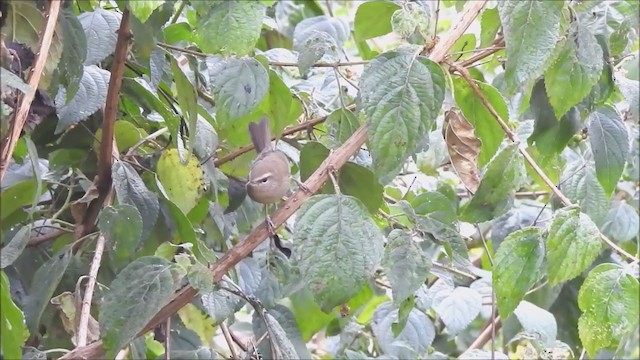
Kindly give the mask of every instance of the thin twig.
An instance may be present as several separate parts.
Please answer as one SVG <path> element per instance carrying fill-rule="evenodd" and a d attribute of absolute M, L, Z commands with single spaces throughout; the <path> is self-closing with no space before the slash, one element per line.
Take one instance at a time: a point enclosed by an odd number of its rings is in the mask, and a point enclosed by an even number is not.
<path fill-rule="evenodd" d="M 171 346 L 170 342 L 171 324 L 171 318 L 169 315 L 166 320 L 164 325 L 165 329 L 165 344 L 164 342 L 165 354 L 164 359 L 166 360 L 170 360 Z"/>
<path fill-rule="evenodd" d="M 517 144 L 519 140 L 517 136 L 500 116 L 479 88 L 467 70 L 459 64 L 451 62 L 447 62 L 450 67 L 456 70 L 462 76 L 485 107 L 498 123 L 505 133 L 510 141 Z M 573 204 L 559 189 L 524 148 L 519 146 L 519 151 L 536 173 L 565 206 L 572 206 Z M 604 243 L 617 252 L 632 261 L 638 260 L 637 258 L 620 247 L 600 232 L 600 237 Z"/>
<path fill-rule="evenodd" d="M 498 331 L 501 327 L 501 321 L 500 316 L 496 316 L 492 322 L 491 318 L 484 327 L 481 333 L 474 341 L 469 347 L 468 349 L 479 349 L 483 347 L 490 339 L 492 337 L 493 331 Z"/>
<path fill-rule="evenodd" d="M 321 68 L 325 67 L 332 67 L 330 68 L 350 66 L 365 65 L 369 63 L 369 61 L 364 60 L 362 61 L 339 62 L 331 63 L 317 63 L 310 66 L 313 67 Z M 272 66 L 289 67 L 296 67 L 299 65 L 298 63 L 286 62 L 271 61 L 268 63 Z"/>
<path fill-rule="evenodd" d="M 237 352 L 234 345 L 232 344 L 234 343 L 232 339 L 228 328 L 225 322 L 222 322 L 220 325 L 221 330 L 230 350 L 232 358 L 235 359 L 239 359 Z"/>
<path fill-rule="evenodd" d="M 61 1 L 51 1 L 49 8 L 49 12 L 47 16 L 47 22 L 39 49 L 36 54 L 37 58 L 35 61 L 28 83 L 30 91 L 22 96 L 18 106 L 18 109 L 9 127 L 8 136 L 6 141 L 2 138 L 0 164 L 0 181 L 4 177 L 14 150 L 27 119 L 28 114 L 32 104 L 50 52 L 50 48 L 55 30 L 61 5 Z"/>
<path fill-rule="evenodd" d="M 94 256 L 91 265 L 86 286 L 80 314 L 77 337 L 77 347 L 85 346 L 87 342 L 88 327 L 92 297 L 95 287 L 97 276 L 101 261 L 102 256 L 105 246 L 105 238 L 103 234 L 100 234 L 97 239 Z"/>

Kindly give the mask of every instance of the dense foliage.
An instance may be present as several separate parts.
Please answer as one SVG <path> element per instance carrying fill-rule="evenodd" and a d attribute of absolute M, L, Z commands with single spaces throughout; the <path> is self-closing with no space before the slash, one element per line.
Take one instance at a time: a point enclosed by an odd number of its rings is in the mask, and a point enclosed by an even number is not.
<path fill-rule="evenodd" d="M 3 358 L 232 358 L 446 359 L 569 358 L 639 358 L 639 220 L 640 186 L 638 1 L 501 1 L 137 0 L 2 1 L 1 12 L 2 108 L 0 341 Z M 269 211 L 278 231 L 273 238 L 268 235 L 263 207 L 246 196 L 244 181 L 254 158 L 247 126 L 267 116 L 279 149 L 290 158 L 293 172 L 311 191 L 298 190 Z"/>

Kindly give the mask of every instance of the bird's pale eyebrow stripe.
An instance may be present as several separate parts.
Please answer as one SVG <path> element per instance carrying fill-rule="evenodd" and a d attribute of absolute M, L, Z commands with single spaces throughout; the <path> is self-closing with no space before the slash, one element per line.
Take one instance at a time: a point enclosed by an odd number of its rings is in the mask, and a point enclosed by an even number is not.
<path fill-rule="evenodd" d="M 265 173 L 261 176 L 253 180 L 255 181 L 253 182 L 261 180 L 265 178 L 271 177 L 274 174 L 270 172 L 266 172 L 268 173 Z"/>

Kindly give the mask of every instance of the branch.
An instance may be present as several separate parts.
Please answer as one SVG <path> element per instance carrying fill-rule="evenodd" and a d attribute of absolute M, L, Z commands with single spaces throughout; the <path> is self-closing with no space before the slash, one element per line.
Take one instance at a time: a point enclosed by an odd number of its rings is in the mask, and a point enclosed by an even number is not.
<path fill-rule="evenodd" d="M 91 231 L 112 187 L 112 179 L 111 174 L 113 159 L 114 155 L 118 156 L 117 152 L 114 153 L 114 128 L 116 119 L 121 86 L 124 73 L 126 59 L 132 34 L 131 35 L 129 20 L 130 15 L 129 10 L 125 8 L 118 33 L 116 48 L 114 55 L 104 112 L 97 175 L 94 182 L 98 191 L 98 197 L 90 203 L 80 224 L 76 228 L 75 235 L 78 240 Z"/>
<path fill-rule="evenodd" d="M 24 126 L 32 103 L 34 99 L 49 53 L 53 35 L 55 31 L 61 3 L 61 1 L 52 1 L 50 4 L 48 18 L 46 26 L 39 51 L 37 53 L 37 57 L 29 81 L 29 85 L 30 91 L 22 96 L 18 109 L 10 125 L 8 138 L 4 141 L 2 141 L 2 145 L 0 161 L 0 181 L 4 177 L 14 150 Z"/>
<path fill-rule="evenodd" d="M 118 35 L 111 76 L 105 105 L 100 148 L 98 173 L 96 186 L 99 192 L 99 197 L 90 203 L 81 225 L 77 227 L 76 236 L 83 237 L 83 232 L 88 232 L 94 225 L 98 215 L 103 206 L 112 204 L 113 194 L 111 172 L 113 156 L 118 156 L 114 135 L 114 129 L 117 113 L 120 90 L 125 67 L 125 63 L 131 37 L 129 20 L 130 16 L 129 9 L 124 9 Z M 105 236 L 101 233 L 98 237 L 85 291 L 80 314 L 77 336 L 77 347 L 85 346 L 87 342 L 88 327 L 93 294 L 100 265 L 105 246 Z"/>
<path fill-rule="evenodd" d="M 276 227 L 281 225 L 301 207 L 302 203 L 314 193 L 318 191 L 327 179 L 329 169 L 340 169 L 360 148 L 367 141 L 367 128 L 366 124 L 358 128 L 346 142 L 327 157 L 320 166 L 304 183 L 311 193 L 298 190 L 270 217 Z M 242 241 L 230 249 L 217 261 L 210 268 L 214 282 L 219 282 L 226 273 L 247 256 L 263 241 L 270 235 L 265 222 L 263 222 L 256 228 Z M 459 21 L 448 34 L 448 38 L 437 44 L 430 55 L 430 59 L 435 62 L 441 62 L 449 49 L 466 30 L 480 12 L 487 0 L 469 2 Z M 139 336 L 154 328 L 180 309 L 197 295 L 197 291 L 190 284 L 178 291 L 171 301 L 158 312 L 139 333 Z M 100 340 L 88 346 L 80 347 L 65 355 L 60 359 L 92 358 L 101 357 L 106 350 Z"/>
<path fill-rule="evenodd" d="M 511 142 L 516 143 L 520 143 L 517 136 L 500 116 L 473 80 L 467 69 L 458 64 L 452 62 L 448 62 L 451 68 L 456 70 L 465 80 L 469 85 L 474 93 L 480 100 L 501 127 Z M 522 147 L 518 147 L 519 151 L 523 156 L 527 162 L 550 189 L 555 196 L 566 206 L 572 206 L 573 204 L 559 189 L 540 167 L 526 150 Z M 632 261 L 639 261 L 635 256 L 627 252 L 605 236 L 600 232 L 600 237 L 604 243 L 617 252 Z"/>

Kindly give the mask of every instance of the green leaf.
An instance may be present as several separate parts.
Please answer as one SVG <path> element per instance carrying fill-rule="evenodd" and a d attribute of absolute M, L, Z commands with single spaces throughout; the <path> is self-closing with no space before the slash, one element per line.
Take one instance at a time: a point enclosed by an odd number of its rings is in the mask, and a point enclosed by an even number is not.
<path fill-rule="evenodd" d="M 433 342 L 436 332 L 433 323 L 428 316 L 415 308 L 408 314 L 406 326 L 398 336 L 393 336 L 392 325 L 398 321 L 398 309 L 395 308 L 392 302 L 385 302 L 376 309 L 371 321 L 371 327 L 374 335 L 383 353 L 397 358 L 404 359 L 417 358 L 417 354 L 425 354 Z"/>
<path fill-rule="evenodd" d="M 32 334 L 37 334 L 39 331 L 40 319 L 55 290 L 63 276 L 72 257 L 71 247 L 69 245 L 53 256 L 37 270 L 32 280 L 29 292 L 24 304 L 24 309 L 27 327 Z"/>
<path fill-rule="evenodd" d="M 607 195 L 611 194 L 615 189 L 624 168 L 629 151 L 628 134 L 624 123 L 615 109 L 609 105 L 598 109 L 589 115 L 589 122 L 588 127 L 590 143 L 595 162 L 595 166 L 597 177 L 604 190 Z"/>
<path fill-rule="evenodd" d="M 478 316 L 482 307 L 482 296 L 476 291 L 467 287 L 459 286 L 454 288 L 453 286 L 443 286 L 438 289 L 439 291 L 433 293 L 432 306 L 435 311 L 440 317 L 446 327 L 448 332 L 453 336 L 458 334 L 468 327 L 473 320 Z"/>
<path fill-rule="evenodd" d="M 640 220 L 637 210 L 629 204 L 622 202 L 614 202 L 608 212 L 601 228 L 603 233 L 617 242 L 623 242 L 631 240 L 636 237 L 640 231 Z"/>
<path fill-rule="evenodd" d="M 574 203 L 580 206 L 582 212 L 588 215 L 598 225 L 602 223 L 609 207 L 607 197 L 601 185 L 597 180 L 593 161 L 578 160 L 567 164 L 563 172 L 560 182 L 560 190 Z"/>
<path fill-rule="evenodd" d="M 305 38 L 303 42 L 294 46 L 294 50 L 298 52 L 298 67 L 301 74 L 306 74 L 311 67 L 319 60 L 323 58 L 327 54 L 329 54 L 331 59 L 337 59 L 339 48 L 335 40 L 328 33 L 316 31 L 310 34 L 308 38 Z"/>
<path fill-rule="evenodd" d="M 6 219 L 16 211 L 32 203 L 34 199 L 39 198 L 41 194 L 38 194 L 38 187 L 35 179 L 30 179 L 28 180 L 20 181 L 5 189 L 0 194 L 0 207 L 2 210 L 0 213 L 0 220 L 4 221 Z"/>
<path fill-rule="evenodd" d="M 113 164 L 112 173 L 113 182 L 117 197 L 119 203 L 132 205 L 136 207 L 142 218 L 143 226 L 143 230 L 141 240 L 145 240 L 149 235 L 158 217 L 159 207 L 157 196 L 153 192 L 149 191 L 140 177 L 132 166 L 124 162 L 117 161 Z"/>
<path fill-rule="evenodd" d="M 339 108 L 331 113 L 327 118 L 326 122 L 328 125 L 336 145 L 341 145 L 357 130 L 360 124 L 356 116 L 349 110 L 345 108 Z"/>
<path fill-rule="evenodd" d="M 597 266 L 590 272 L 581 287 L 578 296 L 578 304 L 583 313 L 578 322 L 579 335 L 583 345 L 590 357 L 594 357 L 599 350 L 605 348 L 615 348 L 622 337 L 635 328 L 638 322 L 639 313 L 638 304 L 640 300 L 640 288 L 638 280 L 624 270 L 620 265 L 605 263 Z"/>
<path fill-rule="evenodd" d="M 263 65 L 255 59 L 246 57 L 244 58 L 233 58 L 225 59 L 215 64 L 210 70 L 210 74 L 213 78 L 212 85 L 212 90 L 216 101 L 218 120 L 226 121 L 238 119 L 247 115 L 261 103 L 268 90 L 269 84 L 269 75 Z"/>
<path fill-rule="evenodd" d="M 410 236 L 397 229 L 391 232 L 388 236 L 387 244 L 384 251 L 384 256 L 382 261 L 382 265 L 385 270 L 391 286 L 393 294 L 394 303 L 399 304 L 414 294 L 426 280 L 431 266 L 431 261 Z"/>
<path fill-rule="evenodd" d="M 3 335 L 0 344 L 0 348 L 2 352 L 3 358 L 10 359 L 18 359 L 22 358 L 21 346 L 29 335 L 28 331 L 25 325 L 23 313 L 16 305 L 11 297 L 9 282 L 8 278 L 4 272 L 0 272 L 0 329 Z"/>
<path fill-rule="evenodd" d="M 264 314 L 264 318 L 262 319 L 254 312 L 253 328 L 255 336 L 262 336 L 265 332 L 269 334 L 270 343 L 268 347 L 263 345 L 261 349 L 270 349 L 266 354 L 273 354 L 273 358 L 278 359 L 289 359 L 293 360 L 302 358 L 303 357 L 296 352 L 296 349 L 292 343 L 290 336 L 275 317 L 266 311 Z M 278 309 L 282 311 L 287 308 L 283 308 Z M 291 326 L 289 326 L 289 330 L 292 331 Z M 281 320 L 285 320 L 284 319 L 281 315 Z M 264 350 L 260 353 L 265 353 Z"/>
<path fill-rule="evenodd" d="M 416 152 L 419 143 L 432 129 L 443 102 L 445 84 L 443 72 L 439 65 L 424 57 L 404 52 L 392 51 L 377 56 L 366 66 L 360 79 L 360 94 L 358 106 L 367 118 L 369 138 L 369 149 L 373 158 L 373 168 L 381 184 L 388 183 L 399 171 L 408 157 Z"/>
<path fill-rule="evenodd" d="M 114 206 L 110 206 L 103 209 L 99 216 L 98 222 L 98 226 L 105 236 L 112 250 L 110 253 L 118 260 L 118 263 L 122 264 L 133 257 L 140 243 L 143 227 L 142 218 L 136 207 L 126 204 L 121 204 Z"/>
<path fill-rule="evenodd" d="M 205 53 L 220 53 L 226 55 L 235 54 L 240 56 L 249 54 L 253 49 L 259 37 L 266 8 L 262 3 L 254 1 L 226 0 L 216 1 L 197 1 L 192 4 L 197 14 L 197 24 L 191 24 L 195 30 L 193 40 Z"/>
<path fill-rule="evenodd" d="M 23 251 L 27 244 L 31 236 L 31 232 L 32 226 L 30 224 L 20 228 L 15 234 L 9 243 L 6 244 L 2 249 L 0 253 L 0 268 L 3 269 L 8 266 L 12 264 L 20 255 Z"/>
<path fill-rule="evenodd" d="M 78 90 L 74 97 L 69 101 L 67 97 L 67 92 L 64 88 L 60 88 L 55 98 L 55 103 L 58 116 L 58 122 L 55 130 L 55 134 L 59 134 L 71 126 L 87 118 L 101 108 L 105 102 L 111 73 L 94 65 L 84 67 Z"/>
<path fill-rule="evenodd" d="M 170 149 L 162 153 L 157 165 L 157 170 L 158 178 L 169 200 L 178 206 L 182 212 L 186 214 L 195 207 L 204 192 L 205 186 L 205 182 L 203 170 L 200 167 L 197 159 L 192 154 L 183 154 L 183 156 L 187 156 L 186 163 L 181 162 L 178 149 Z"/>
<path fill-rule="evenodd" d="M 181 110 L 181 114 L 185 117 L 188 125 L 190 145 L 196 140 L 194 140 L 197 135 L 197 128 L 196 130 L 198 116 L 197 111 L 198 113 L 197 97 L 196 88 L 191 83 L 180 67 L 175 57 L 171 57 L 171 66 L 176 88 L 176 93 L 179 105 Z"/>
<path fill-rule="evenodd" d="M 632 80 L 620 75 L 616 75 L 615 81 L 620 91 L 623 95 L 626 101 L 629 105 L 629 110 L 633 117 L 632 117 L 637 123 L 640 118 L 640 82 L 637 80 Z"/>
<path fill-rule="evenodd" d="M 59 23 L 63 40 L 63 50 L 60 64 L 61 68 L 62 80 L 65 86 L 67 93 L 67 100 L 74 98 L 79 86 L 82 76 L 84 70 L 83 65 L 87 55 L 87 41 L 83 27 L 70 6 L 64 6 L 59 15 Z"/>
<path fill-rule="evenodd" d="M 265 101 L 262 102 L 261 107 L 270 120 L 271 131 L 272 135 L 279 137 L 283 130 L 288 126 L 294 124 L 302 113 L 302 106 L 300 100 L 291 93 L 291 91 L 276 72 L 269 70 L 269 86 Z"/>
<path fill-rule="evenodd" d="M 117 30 L 119 29 L 122 15 L 118 12 L 106 10 L 99 8 L 92 12 L 84 12 L 77 17 L 82 25 L 85 33 L 87 47 L 86 54 L 86 58 L 84 61 L 84 66 L 94 65 L 98 64 L 114 52 L 117 41 Z"/>
<path fill-rule="evenodd" d="M 312 358 L 302 338 L 296 319 L 291 311 L 286 307 L 277 303 L 274 307 L 269 309 L 267 314 L 270 315 L 265 318 L 267 324 L 258 316 L 258 312 L 254 312 L 252 324 L 254 336 L 259 338 L 268 331 L 271 332 L 280 328 L 285 336 L 278 340 L 276 332 L 276 351 L 283 353 L 295 354 L 293 358 L 298 359 L 308 359 Z M 264 341 L 259 345 L 258 349 L 261 354 L 272 354 L 271 341 Z"/>
<path fill-rule="evenodd" d="M 498 8 L 505 38 L 507 58 L 505 73 L 506 89 L 508 94 L 512 94 L 523 85 L 540 76 L 544 72 L 547 62 L 551 57 L 559 37 L 561 18 L 564 1 L 509 0 L 498 4 Z"/>
<path fill-rule="evenodd" d="M 2 87 L 8 86 L 18 90 L 25 94 L 32 92 L 30 86 L 26 83 L 25 83 L 23 79 L 9 70 L 4 68 L 5 67 L 0 67 L 0 78 Z"/>
<path fill-rule="evenodd" d="M 460 77 L 456 77 L 453 81 L 454 87 L 454 94 L 456 103 L 460 108 L 465 117 L 475 129 L 475 133 L 482 143 L 479 158 L 479 166 L 483 166 L 487 164 L 496 153 L 504 137 L 504 132 L 496 120 L 487 109 L 479 98 L 464 79 Z M 487 98 L 500 117 L 506 122 L 509 118 L 509 112 L 505 100 L 496 88 L 488 84 L 480 82 L 476 82 L 476 84 Z"/>
<path fill-rule="evenodd" d="M 555 342 L 558 330 L 556 321 L 554 317 L 550 312 L 527 301 L 522 301 L 517 307 L 514 312 L 524 331 L 533 334 L 537 334 L 544 345 L 551 345 Z"/>
<path fill-rule="evenodd" d="M 327 312 L 337 305 L 343 304 L 353 297 L 367 280 L 371 278 L 382 257 L 383 239 L 379 229 L 371 219 L 362 203 L 355 198 L 343 195 L 316 195 L 307 200 L 297 215 L 294 233 L 294 254 L 301 277 L 308 286 L 323 311 Z"/>
<path fill-rule="evenodd" d="M 99 316 L 100 330 L 103 337 L 103 342 L 108 351 L 107 357 L 112 357 L 128 343 L 134 339 L 147 323 L 169 301 L 180 284 L 180 280 L 184 275 L 184 270 L 178 265 L 158 257 L 146 256 L 135 260 L 124 268 L 117 276 L 111 284 L 109 290 L 104 297 Z"/>
<path fill-rule="evenodd" d="M 192 41 L 193 34 L 193 30 L 189 24 L 185 22 L 180 22 L 182 23 L 170 24 L 163 28 L 163 36 L 166 43 L 171 44 L 175 44 L 181 42 L 181 41 L 190 42 Z"/>
<path fill-rule="evenodd" d="M 541 229 L 534 227 L 527 227 L 510 234 L 500 245 L 496 254 L 493 272 L 493 283 L 496 295 L 497 305 L 501 316 L 504 320 L 510 315 L 524 297 L 529 288 L 540 278 L 544 257 L 544 242 Z"/>
<path fill-rule="evenodd" d="M 569 37 L 562 45 L 556 60 L 545 72 L 545 84 L 550 103 L 553 108 L 556 117 L 560 118 L 589 94 L 593 86 L 597 83 L 603 68 L 602 50 L 598 44 L 595 37 L 586 26 L 576 21 L 570 31 Z M 571 91 L 567 91 L 567 87 L 571 87 Z"/>
<path fill-rule="evenodd" d="M 534 130 L 527 140 L 529 144 L 535 143 L 536 147 L 541 154 L 546 155 L 558 154 L 562 152 L 573 136 L 580 128 L 580 115 L 577 109 L 573 107 L 566 112 L 559 121 L 558 121 L 549 101 L 545 87 L 545 80 L 540 80 L 534 85 L 530 99 L 530 108 L 535 121 Z"/>
<path fill-rule="evenodd" d="M 359 5 L 356 11 L 354 22 L 354 35 L 357 40 L 364 40 L 388 34 L 392 31 L 391 22 L 391 17 L 396 10 L 400 9 L 399 5 L 389 1 L 369 1 Z"/>
<path fill-rule="evenodd" d="M 525 177 L 525 170 L 523 157 L 518 150 L 518 144 L 510 144 L 500 151 L 489 163 L 477 191 L 472 198 L 462 210 L 460 217 L 463 221 L 474 223 L 479 223 L 491 220 L 506 213 L 512 205 L 514 192 L 519 189 L 522 184 Z"/>
<path fill-rule="evenodd" d="M 492 8 L 490 9 L 484 9 L 481 16 L 480 21 L 481 30 L 480 35 L 480 47 L 483 48 L 490 46 L 492 44 L 501 25 L 498 9 L 496 8 Z"/>
<path fill-rule="evenodd" d="M 140 22 L 144 23 L 149 17 L 155 9 L 164 4 L 165 0 L 137 0 L 133 1 L 129 1 L 128 4 L 129 7 L 134 16 L 136 16 Z"/>
<path fill-rule="evenodd" d="M 575 206 L 570 208 L 564 208 L 557 211 L 550 225 L 546 241 L 547 247 L 548 279 L 551 286 L 575 278 L 588 268 L 602 250 L 598 227 L 586 214 L 581 213 L 579 208 Z"/>
<path fill-rule="evenodd" d="M 370 213 L 375 213 L 379 209 L 383 202 L 383 196 L 384 188 L 376 179 L 374 175 L 369 169 L 351 162 L 348 162 L 340 168 L 337 178 L 339 188 L 343 194 L 352 196 L 358 198 L 366 207 Z M 321 144 L 316 142 L 308 142 L 302 149 L 300 153 L 300 177 L 304 181 L 314 172 L 329 155 L 329 150 Z M 322 188 L 322 193 L 329 194 L 336 193 L 331 183 L 326 183 Z"/>

